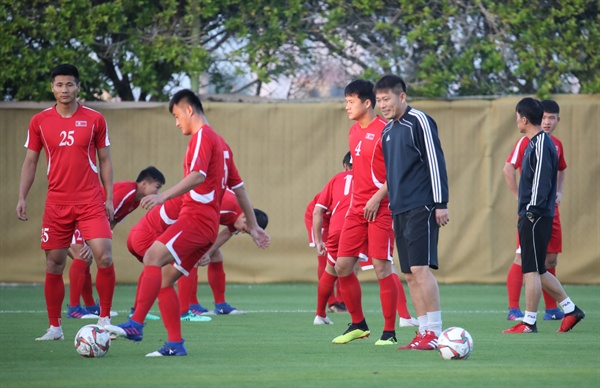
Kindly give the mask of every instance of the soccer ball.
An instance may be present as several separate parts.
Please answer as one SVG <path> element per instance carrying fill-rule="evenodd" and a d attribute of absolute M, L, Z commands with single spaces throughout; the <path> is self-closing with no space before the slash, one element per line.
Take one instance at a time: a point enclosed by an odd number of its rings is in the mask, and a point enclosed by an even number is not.
<path fill-rule="evenodd" d="M 94 358 L 103 357 L 108 351 L 111 343 L 110 334 L 101 326 L 91 324 L 82 327 L 76 334 L 74 342 L 75 348 L 78 354 L 87 358 Z"/>
<path fill-rule="evenodd" d="M 459 327 L 450 327 L 442 332 L 438 339 L 438 350 L 441 357 L 446 360 L 464 360 L 469 357 L 473 349 L 473 339 L 467 330 Z"/>

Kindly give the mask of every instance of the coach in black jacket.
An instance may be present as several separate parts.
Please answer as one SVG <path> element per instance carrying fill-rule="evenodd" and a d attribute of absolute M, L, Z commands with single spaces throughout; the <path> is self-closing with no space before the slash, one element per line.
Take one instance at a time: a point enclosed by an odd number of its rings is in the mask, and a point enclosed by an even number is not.
<path fill-rule="evenodd" d="M 402 78 L 392 75 L 386 75 L 375 84 L 376 102 L 384 117 L 390 121 L 383 130 L 381 142 L 386 168 L 386 178 L 400 265 L 409 286 L 412 300 L 418 315 L 419 333 L 411 342 L 399 349 L 432 350 L 437 348 L 437 339 L 442 330 L 442 324 L 438 283 L 430 269 L 438 269 L 438 257 L 437 250 L 439 227 L 446 225 L 449 221 L 447 205 L 448 199 L 448 182 L 444 157 L 437 132 L 437 126 L 434 120 L 426 114 L 407 105 L 406 98 L 406 86 Z"/>
<path fill-rule="evenodd" d="M 509 334 L 534 333 L 538 330 L 536 324 L 538 306 L 543 289 L 559 302 L 565 314 L 558 332 L 570 331 L 586 315 L 569 298 L 557 278 L 546 270 L 545 261 L 547 248 L 551 237 L 556 195 L 558 164 L 556 148 L 549 135 L 542 131 L 541 124 L 544 111 L 542 104 L 534 98 L 524 98 L 516 105 L 516 120 L 519 131 L 530 139 L 523 158 L 518 194 L 518 229 L 521 247 L 522 263 L 526 294 L 526 309 L 523 321 L 502 332 Z"/>

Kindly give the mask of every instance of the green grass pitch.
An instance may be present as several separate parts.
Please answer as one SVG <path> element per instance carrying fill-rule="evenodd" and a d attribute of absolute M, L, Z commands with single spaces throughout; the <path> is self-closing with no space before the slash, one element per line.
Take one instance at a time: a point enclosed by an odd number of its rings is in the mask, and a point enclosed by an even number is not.
<path fill-rule="evenodd" d="M 397 351 L 395 347 L 373 346 L 383 328 L 377 283 L 363 283 L 363 306 L 372 337 L 342 345 L 330 344 L 333 338 L 344 332 L 349 321 L 349 314 L 331 314 L 334 325 L 312 325 L 316 300 L 316 284 L 228 285 L 227 302 L 250 313 L 240 316 L 218 316 L 208 323 L 182 322 L 188 357 L 145 358 L 145 354 L 160 348 L 167 337 L 161 321 L 147 322 L 141 344 L 121 339 L 113 341 L 109 353 L 101 359 L 85 359 L 77 355 L 72 339 L 80 327 L 95 320 L 62 319 L 65 341 L 33 341 L 48 328 L 42 286 L 0 286 L 0 387 L 259 387 L 462 387 L 497 387 L 524 386 L 533 387 L 600 386 L 600 286 L 566 286 L 567 293 L 588 315 L 571 333 L 556 333 L 559 322 L 538 320 L 538 334 L 504 335 L 500 332 L 513 324 L 506 320 L 506 293 L 504 285 L 440 285 L 444 327 L 459 326 L 466 328 L 474 338 L 474 352 L 466 361 L 445 361 L 434 351 Z M 124 322 L 136 291 L 133 285 L 121 285 L 116 288 L 113 310 L 120 312 L 112 323 Z M 414 331 L 410 328 L 397 328 L 398 343 L 402 345 L 413 339 Z M 199 297 L 202 304 L 208 307 L 211 294 L 207 285 L 200 285 Z M 151 312 L 159 315 L 156 304 Z M 543 315 L 543 300 L 539 311 Z"/>

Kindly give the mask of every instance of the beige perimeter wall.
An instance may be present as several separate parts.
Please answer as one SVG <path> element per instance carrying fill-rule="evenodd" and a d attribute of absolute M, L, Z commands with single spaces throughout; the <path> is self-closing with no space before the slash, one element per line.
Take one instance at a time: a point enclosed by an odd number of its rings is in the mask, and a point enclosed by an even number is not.
<path fill-rule="evenodd" d="M 350 124 L 342 102 L 323 103 L 206 103 L 206 112 L 209 122 L 228 141 L 234 152 L 235 160 L 255 206 L 266 211 L 271 219 L 267 230 L 272 238 L 271 247 L 263 251 L 256 248 L 248 236 L 236 236 L 223 248 L 228 282 L 251 282 L 316 281 L 316 253 L 308 246 L 303 217 L 307 203 L 341 167 L 341 160 L 347 149 L 347 134 Z M 437 121 L 448 168 L 450 195 L 450 224 L 441 230 L 439 281 L 450 282 L 503 283 L 514 256 L 516 225 L 516 203 L 504 183 L 502 169 L 511 148 L 519 137 L 514 118 L 514 107 L 520 96 L 490 100 L 414 101 L 411 105 L 428 113 Z M 559 257 L 558 277 L 566 283 L 600 284 L 600 156 L 599 152 L 600 95 L 571 95 L 555 97 L 561 106 L 561 119 L 556 135 L 563 141 L 568 165 L 561 211 L 564 235 L 563 252 Z M 41 158 L 36 179 L 28 199 L 28 222 L 18 221 L 15 214 L 21 165 L 25 154 L 26 129 L 31 116 L 52 104 L 0 103 L 1 184 L 0 189 L 0 282 L 44 282 L 44 254 L 39 245 L 40 226 L 46 189 L 45 159 Z M 182 158 L 188 139 L 181 135 L 165 104 L 122 104 L 94 103 L 88 105 L 103 112 L 108 121 L 116 181 L 135 179 L 140 169 L 154 164 L 166 174 L 168 188 L 182 178 Z M 118 282 L 136 282 L 141 266 L 126 250 L 127 232 L 144 213 L 139 209 L 115 228 L 113 248 Z M 370 271 L 359 274 L 362 280 L 375 280 L 374 274 Z M 206 282 L 205 274 L 201 272 L 200 281 Z"/>

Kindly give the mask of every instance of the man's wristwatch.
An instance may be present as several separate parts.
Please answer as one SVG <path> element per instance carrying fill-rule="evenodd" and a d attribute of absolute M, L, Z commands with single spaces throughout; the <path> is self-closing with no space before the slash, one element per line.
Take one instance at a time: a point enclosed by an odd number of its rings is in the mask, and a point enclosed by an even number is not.
<path fill-rule="evenodd" d="M 527 213 L 526 211 L 526 217 L 532 222 L 534 222 L 536 218 L 534 214 L 534 213 L 528 211 Z"/>

